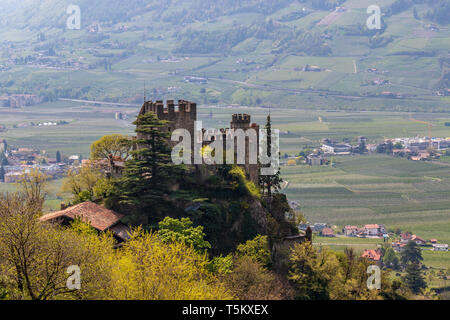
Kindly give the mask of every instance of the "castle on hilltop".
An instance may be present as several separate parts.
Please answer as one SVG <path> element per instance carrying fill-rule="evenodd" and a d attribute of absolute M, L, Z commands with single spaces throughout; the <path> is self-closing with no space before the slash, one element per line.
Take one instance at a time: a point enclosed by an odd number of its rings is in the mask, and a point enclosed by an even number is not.
<path fill-rule="evenodd" d="M 167 100 L 166 107 L 162 101 L 146 101 L 141 108 L 139 115 L 143 115 L 147 113 L 152 112 L 156 115 L 158 119 L 169 121 L 164 129 L 170 132 L 179 129 L 185 129 L 191 134 L 191 146 L 193 146 L 197 119 L 197 105 L 196 103 L 183 100 L 179 100 L 176 106 L 173 100 Z M 248 179 L 258 185 L 259 183 L 259 168 L 258 164 L 250 164 L 249 158 L 250 148 L 250 142 L 255 142 L 256 148 L 256 152 L 259 152 L 259 125 L 255 123 L 251 123 L 251 116 L 248 114 L 233 114 L 230 124 L 230 128 L 223 128 L 219 129 L 223 136 L 224 151 L 226 148 L 226 140 L 230 138 L 227 134 L 227 129 L 241 129 L 245 132 L 250 129 L 256 130 L 256 141 L 250 141 L 251 137 L 246 136 L 245 144 L 245 164 L 240 165 L 244 170 Z M 170 141 L 169 145 L 173 147 L 177 142 Z M 205 141 L 202 145 L 208 145 L 211 141 Z M 208 130 L 202 127 L 203 134 Z M 236 142 L 235 145 L 235 155 L 237 150 Z"/>

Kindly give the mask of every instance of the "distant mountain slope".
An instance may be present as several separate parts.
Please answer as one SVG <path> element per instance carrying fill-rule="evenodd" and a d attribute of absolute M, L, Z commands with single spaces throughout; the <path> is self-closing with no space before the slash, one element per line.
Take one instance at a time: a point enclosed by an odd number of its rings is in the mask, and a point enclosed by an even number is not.
<path fill-rule="evenodd" d="M 0 0 L 0 42 L 2 53 L 0 60 L 0 85 L 5 93 L 29 92 L 38 93 L 49 99 L 70 98 L 119 100 L 124 102 L 141 101 L 142 90 L 135 89 L 146 80 L 154 97 L 161 98 L 176 94 L 207 103 L 221 102 L 254 105 L 278 105 L 357 109 L 361 108 L 440 110 L 447 108 L 447 99 L 439 97 L 448 93 L 450 73 L 450 0 L 379 0 L 382 16 L 381 30 L 368 30 L 366 23 L 368 6 L 374 4 L 372 0 L 92 0 Z M 81 30 L 66 30 L 67 8 L 73 2 L 81 7 Z M 202 77 L 206 79 L 196 84 L 185 77 Z M 70 78 L 66 72 L 74 70 L 78 73 Z"/>

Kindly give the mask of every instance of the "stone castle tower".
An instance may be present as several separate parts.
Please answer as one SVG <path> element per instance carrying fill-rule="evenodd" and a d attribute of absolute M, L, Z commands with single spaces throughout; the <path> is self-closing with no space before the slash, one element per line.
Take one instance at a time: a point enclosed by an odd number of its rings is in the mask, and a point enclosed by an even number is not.
<path fill-rule="evenodd" d="M 230 124 L 230 129 L 241 129 L 245 132 L 249 129 L 255 130 L 257 134 L 257 143 L 256 141 L 257 148 L 257 152 L 259 152 L 259 125 L 255 123 L 251 123 L 251 116 L 248 114 L 232 114 L 232 120 Z M 254 182 L 257 186 L 259 183 L 259 168 L 258 164 L 250 164 L 249 157 L 250 147 L 249 149 L 250 142 L 248 137 L 246 137 L 245 156 L 245 165 L 243 165 L 245 171 L 248 179 Z"/>
<path fill-rule="evenodd" d="M 195 122 L 197 119 L 197 107 L 196 103 L 191 102 L 182 100 L 178 100 L 178 105 L 175 105 L 173 100 L 167 100 L 167 106 L 164 106 L 163 101 L 148 101 L 144 103 L 140 111 L 139 115 L 142 115 L 151 112 L 155 113 L 159 120 L 165 120 L 169 122 L 166 128 L 170 133 L 177 129 L 183 128 L 189 131 L 192 138 L 194 135 L 195 126 Z M 170 145 L 174 145 L 177 143 L 170 142 Z"/>
<path fill-rule="evenodd" d="M 165 107 L 163 101 L 146 101 L 141 108 L 139 115 L 142 115 L 151 112 L 155 113 L 158 119 L 169 121 L 165 130 L 172 132 L 175 130 L 180 128 L 188 130 L 194 140 L 195 122 L 197 119 L 197 107 L 196 103 L 183 100 L 178 100 L 178 105 L 175 105 L 174 100 L 167 100 L 167 104 Z M 251 123 L 251 116 L 248 114 L 233 114 L 230 124 L 230 129 L 242 129 L 244 132 L 249 129 L 255 130 L 257 135 L 257 151 L 259 151 L 259 126 L 255 123 Z M 246 136 L 245 159 L 246 164 L 241 166 L 244 170 L 248 179 L 258 185 L 259 183 L 259 168 L 258 164 L 249 164 L 249 138 Z M 224 151 L 227 137 L 225 128 L 219 130 L 223 133 Z M 173 146 L 179 143 L 170 141 L 169 145 Z M 235 144 L 235 153 L 237 148 Z M 204 128 L 201 132 L 205 132 Z"/>

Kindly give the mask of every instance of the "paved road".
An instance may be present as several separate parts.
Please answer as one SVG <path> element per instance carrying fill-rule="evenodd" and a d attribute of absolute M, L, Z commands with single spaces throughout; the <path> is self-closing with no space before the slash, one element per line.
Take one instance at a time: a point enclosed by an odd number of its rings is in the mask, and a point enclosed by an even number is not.
<path fill-rule="evenodd" d="M 108 105 L 117 106 L 135 107 L 139 107 L 142 105 L 132 104 L 119 103 L 111 102 L 99 101 L 91 100 L 73 99 L 72 99 L 61 98 L 57 100 L 64 101 L 77 102 L 81 103 L 94 104 Z"/>

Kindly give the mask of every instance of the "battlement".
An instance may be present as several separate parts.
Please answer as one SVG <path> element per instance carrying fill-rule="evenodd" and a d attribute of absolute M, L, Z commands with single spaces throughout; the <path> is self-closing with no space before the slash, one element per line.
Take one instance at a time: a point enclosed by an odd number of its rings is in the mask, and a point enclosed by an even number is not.
<path fill-rule="evenodd" d="M 248 129 L 250 126 L 251 116 L 248 114 L 233 114 L 232 116 L 232 120 L 230 125 L 232 129 Z"/>
<path fill-rule="evenodd" d="M 251 120 L 251 116 L 248 114 L 233 114 L 232 117 L 232 122 L 237 123 L 250 123 Z"/>
<path fill-rule="evenodd" d="M 143 105 L 141 109 L 139 114 L 142 115 L 151 112 L 155 113 L 160 120 L 174 121 L 185 120 L 196 120 L 197 111 L 197 107 L 196 103 L 183 100 L 178 100 L 178 104 L 176 106 L 173 100 L 166 100 L 166 107 L 163 102 L 164 101 L 159 100 L 154 102 L 150 101 L 146 101 Z"/>
<path fill-rule="evenodd" d="M 191 136 L 192 147 L 194 145 L 195 133 L 197 129 L 195 123 L 197 119 L 197 107 L 196 103 L 183 100 L 179 100 L 176 106 L 173 100 L 167 100 L 165 105 L 160 99 L 156 101 L 146 101 L 141 108 L 139 115 L 143 115 L 152 112 L 156 115 L 158 119 L 168 121 L 161 129 L 170 132 L 180 129 L 184 129 L 188 130 Z M 246 133 L 245 142 L 245 164 L 240 165 L 245 171 L 248 178 L 257 185 L 259 182 L 259 165 L 249 163 L 250 152 L 250 148 L 253 148 L 253 142 L 256 142 L 256 150 L 258 150 L 259 140 L 259 125 L 251 122 L 251 116 L 248 114 L 233 114 L 230 129 L 241 129 Z M 226 130 L 229 128 L 213 129 L 206 129 L 202 128 L 203 135 L 208 131 L 211 135 L 210 141 L 203 141 L 204 147 L 214 141 L 217 135 L 222 135 L 223 141 L 223 150 L 228 150 L 227 141 L 230 139 L 235 139 L 234 148 L 235 155 L 237 156 L 237 140 L 241 138 L 236 136 L 234 132 Z M 179 142 L 169 140 L 169 145 L 173 147 Z M 138 133 L 137 138 L 142 140 L 142 134 Z M 255 130 L 256 136 L 251 133 L 249 129 Z"/>

